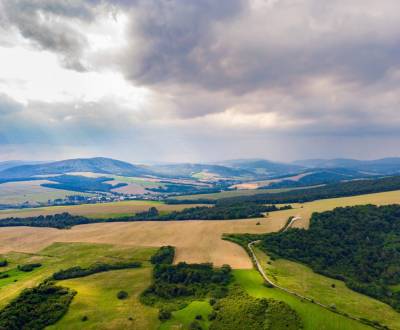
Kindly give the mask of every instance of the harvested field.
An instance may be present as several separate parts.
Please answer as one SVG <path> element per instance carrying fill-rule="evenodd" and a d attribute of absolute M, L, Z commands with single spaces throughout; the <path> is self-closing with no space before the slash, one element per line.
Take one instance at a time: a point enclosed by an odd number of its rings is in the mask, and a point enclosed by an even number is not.
<path fill-rule="evenodd" d="M 36 252 L 54 242 L 87 242 L 139 246 L 150 246 L 173 245 L 177 247 L 177 254 L 176 261 L 199 262 L 212 262 L 216 265 L 229 264 L 234 268 L 252 268 L 251 262 L 245 251 L 236 244 L 221 240 L 221 234 L 226 233 L 265 233 L 279 230 L 286 222 L 289 216 L 301 216 L 301 220 L 297 220 L 293 225 L 299 227 L 307 227 L 309 223 L 309 218 L 314 211 L 330 210 L 336 207 L 364 204 L 387 204 L 400 203 L 400 191 L 389 192 L 316 201 L 301 205 L 295 204 L 295 209 L 271 212 L 268 218 L 245 220 L 207 221 L 179 221 L 157 222 L 104 223 L 76 226 L 69 230 L 62 230 L 47 228 L 14 227 L 0 228 L 0 254 L 9 251 Z M 156 207 L 167 207 L 167 205 L 160 204 Z M 187 207 L 187 205 L 179 205 L 178 207 Z M 148 201 L 145 208 L 148 208 Z M 256 225 L 258 221 L 261 225 Z"/>
<path fill-rule="evenodd" d="M 174 205 L 168 205 L 155 201 L 142 201 L 137 200 L 133 201 L 126 201 L 106 203 L 88 204 L 65 206 L 57 206 L 36 208 L 12 210 L 6 210 L 0 211 L 0 219 L 14 216 L 15 217 L 27 217 L 32 216 L 53 214 L 65 212 L 68 212 L 75 215 L 82 215 L 90 217 L 99 217 L 104 218 L 108 216 L 113 217 L 120 215 L 128 215 L 147 210 L 151 207 L 155 207 L 160 211 L 167 211 L 181 210 L 190 207 L 197 206 L 200 204 Z"/>

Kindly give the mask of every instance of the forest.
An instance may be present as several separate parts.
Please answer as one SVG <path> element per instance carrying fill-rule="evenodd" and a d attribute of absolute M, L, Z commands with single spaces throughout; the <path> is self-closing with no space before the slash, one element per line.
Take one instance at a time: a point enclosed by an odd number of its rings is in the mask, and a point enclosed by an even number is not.
<path fill-rule="evenodd" d="M 262 241 L 261 248 L 273 257 L 280 257 L 309 265 L 314 271 L 330 277 L 345 281 L 346 285 L 353 290 L 363 293 L 383 301 L 400 311 L 400 292 L 391 290 L 390 286 L 400 284 L 400 205 L 378 206 L 367 205 L 341 208 L 330 211 L 312 214 L 309 229 L 290 229 L 284 232 L 266 234 L 260 237 Z"/>
<path fill-rule="evenodd" d="M 189 204 L 193 203 L 210 204 L 216 204 L 216 206 L 226 206 L 244 203 L 269 204 L 302 203 L 322 199 L 359 195 L 389 191 L 400 190 L 400 176 L 395 176 L 376 179 L 363 179 L 324 185 L 312 188 L 308 187 L 301 189 L 292 190 L 284 192 L 258 193 L 259 194 L 220 198 L 216 200 L 203 198 L 186 200 L 182 199 L 169 199 L 165 201 L 169 204 Z M 263 189 L 268 188 L 263 186 Z"/>

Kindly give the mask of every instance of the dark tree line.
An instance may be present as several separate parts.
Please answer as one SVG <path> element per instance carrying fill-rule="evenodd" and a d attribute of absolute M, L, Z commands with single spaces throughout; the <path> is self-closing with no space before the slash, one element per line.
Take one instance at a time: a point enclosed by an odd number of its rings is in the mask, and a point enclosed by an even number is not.
<path fill-rule="evenodd" d="M 264 217 L 264 213 L 287 209 L 291 209 L 290 205 L 279 207 L 275 205 L 261 205 L 254 203 L 239 203 L 234 205 L 224 206 L 225 205 L 220 206 L 206 207 L 208 206 L 187 208 L 181 211 L 176 211 L 166 214 L 159 214 L 157 210 L 154 208 L 149 209 L 149 211 L 142 212 L 135 215 L 134 219 L 141 220 L 219 220 L 238 219 L 251 218 Z"/>
<path fill-rule="evenodd" d="M 112 270 L 129 269 L 142 267 L 140 262 L 121 262 L 119 263 L 110 264 L 104 263 L 96 263 L 92 265 L 87 268 L 83 268 L 79 266 L 72 267 L 64 270 L 61 270 L 53 274 L 52 279 L 57 280 L 63 280 L 68 279 L 88 276 L 94 274 L 108 271 Z"/>
<path fill-rule="evenodd" d="M 267 234 L 262 237 L 262 249 L 273 255 L 307 264 L 317 272 L 344 281 L 348 287 L 354 290 L 374 297 L 392 305 L 395 309 L 400 310 L 400 292 L 395 292 L 390 289 L 390 285 L 400 284 L 400 205 L 380 206 L 367 205 L 341 208 L 326 212 L 313 214 L 309 230 L 299 229 L 290 229 L 284 232 Z"/>
<path fill-rule="evenodd" d="M 188 208 L 181 211 L 176 211 L 166 214 L 160 214 L 156 208 L 152 207 L 147 211 L 136 213 L 135 215 L 119 218 L 97 219 L 90 219 L 83 216 L 73 215 L 66 213 L 51 215 L 21 218 L 17 218 L 13 217 L 0 220 L 0 227 L 22 226 L 41 227 L 51 227 L 61 229 L 67 229 L 77 225 L 104 222 L 118 222 L 141 221 L 157 220 L 158 221 L 181 220 L 218 220 L 239 219 L 263 217 L 263 213 L 275 211 L 290 208 L 291 206 L 278 207 L 274 205 L 261 205 L 253 203 L 241 203 L 241 204 L 226 206 L 200 207 Z"/>
<path fill-rule="evenodd" d="M 168 203 L 172 204 L 197 203 L 214 203 L 218 206 L 226 206 L 244 203 L 271 204 L 298 203 L 308 202 L 321 199 L 333 198 L 389 191 L 400 190 L 400 176 L 394 176 L 377 179 L 371 179 L 357 180 L 326 185 L 320 187 L 299 189 L 278 193 L 263 193 L 247 196 L 239 196 L 226 198 L 222 198 L 215 200 L 208 200 L 203 198 L 198 200 L 177 200 L 169 199 Z"/>

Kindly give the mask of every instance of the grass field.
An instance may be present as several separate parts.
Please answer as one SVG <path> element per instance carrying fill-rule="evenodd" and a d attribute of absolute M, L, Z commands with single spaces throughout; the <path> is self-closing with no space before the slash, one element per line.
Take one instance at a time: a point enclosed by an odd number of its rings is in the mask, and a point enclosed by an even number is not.
<path fill-rule="evenodd" d="M 9 261 L 9 265 L 0 271 L 10 273 L 10 277 L 5 279 L 0 279 L 0 308 L 7 304 L 10 300 L 17 296 L 22 289 L 37 285 L 56 271 L 77 265 L 85 267 L 98 261 L 109 262 L 115 262 L 121 260 L 137 260 L 142 262 L 149 267 L 147 261 L 156 250 L 152 248 L 143 248 L 120 246 L 115 246 L 103 244 L 68 243 L 55 243 L 42 250 L 35 254 L 18 253 L 14 252 L 4 254 L 1 256 Z M 19 264 L 38 262 L 43 265 L 31 272 L 22 272 L 16 269 Z"/>
<path fill-rule="evenodd" d="M 13 216 L 18 217 L 24 217 L 59 213 L 66 212 L 77 215 L 82 215 L 94 218 L 99 218 L 118 217 L 132 215 L 138 212 L 145 211 L 151 207 L 155 207 L 160 211 L 170 212 L 176 210 L 181 210 L 190 207 L 198 206 L 198 204 L 174 205 L 169 205 L 156 201 L 134 200 L 130 201 L 127 201 L 104 203 L 61 206 L 55 206 L 47 207 L 5 210 L 0 211 L 0 219 Z"/>
<path fill-rule="evenodd" d="M 334 304 L 338 310 L 359 318 L 363 318 L 371 320 L 376 320 L 392 329 L 400 329 L 400 314 L 387 305 L 379 301 L 353 291 L 346 287 L 344 282 L 326 277 L 315 273 L 308 266 L 282 259 L 271 261 L 268 256 L 258 249 L 255 249 L 257 256 L 261 263 L 267 274 L 276 284 L 307 297 L 329 306 Z"/>
<path fill-rule="evenodd" d="M 46 202 L 50 199 L 51 200 L 59 198 L 64 198 L 71 195 L 84 195 L 88 196 L 92 194 L 81 193 L 65 190 L 54 189 L 40 186 L 41 184 L 48 183 L 52 182 L 45 180 L 34 180 L 32 181 L 12 182 L 0 184 L 0 204 L 20 204 L 26 202 L 34 203 L 35 202 Z"/>
<path fill-rule="evenodd" d="M 166 322 L 162 323 L 158 330 L 188 329 L 190 323 L 194 321 L 197 315 L 202 315 L 202 320 L 198 321 L 201 325 L 204 330 L 207 330 L 209 327 L 208 315 L 212 312 L 212 308 L 208 302 L 204 301 L 194 301 L 182 309 L 172 313 L 172 318 Z"/>
<path fill-rule="evenodd" d="M 266 287 L 260 274 L 255 270 L 235 270 L 234 272 L 235 280 L 245 289 L 247 293 L 255 297 L 262 298 L 272 298 L 277 300 L 286 302 L 289 305 L 299 314 L 303 321 L 304 329 L 309 330 L 366 330 L 371 328 L 356 321 L 351 320 L 343 316 L 339 315 L 309 302 L 303 301 L 293 296 L 278 289 L 270 288 Z"/>
<path fill-rule="evenodd" d="M 99 329 L 105 330 L 124 329 L 136 329 L 140 330 L 157 329 L 159 325 L 158 314 L 158 310 L 144 305 L 139 302 L 139 294 L 149 286 L 151 281 L 151 267 L 144 267 L 146 268 L 112 271 L 97 274 L 82 278 L 60 281 L 59 284 L 66 287 L 74 289 L 77 293 L 72 302 L 67 313 L 60 321 L 45 329 L 52 330 L 88 329 L 92 330 Z M 117 299 L 117 293 L 121 290 L 128 292 L 128 298 L 123 300 Z M 87 321 L 82 321 L 83 316 L 87 316 Z"/>

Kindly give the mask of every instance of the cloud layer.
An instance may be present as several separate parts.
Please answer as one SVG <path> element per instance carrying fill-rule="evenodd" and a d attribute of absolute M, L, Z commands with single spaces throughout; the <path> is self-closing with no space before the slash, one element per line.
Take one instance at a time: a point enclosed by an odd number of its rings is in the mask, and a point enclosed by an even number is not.
<path fill-rule="evenodd" d="M 82 145 L 82 153 L 98 152 L 128 159 L 201 160 L 238 157 L 262 157 L 284 159 L 303 157 L 319 157 L 354 156 L 363 158 L 399 155 L 396 144 L 400 139 L 400 37 L 399 2 L 394 0 L 359 0 L 322 2 L 318 0 L 118 0 L 63 1 L 57 0 L 0 0 L 0 60 L 12 61 L 9 66 L 22 67 L 23 60 L 37 69 L 14 70 L 0 78 L 0 145 L 12 158 L 19 146 L 30 144 L 37 145 L 61 146 L 74 152 Z"/>

